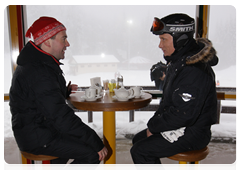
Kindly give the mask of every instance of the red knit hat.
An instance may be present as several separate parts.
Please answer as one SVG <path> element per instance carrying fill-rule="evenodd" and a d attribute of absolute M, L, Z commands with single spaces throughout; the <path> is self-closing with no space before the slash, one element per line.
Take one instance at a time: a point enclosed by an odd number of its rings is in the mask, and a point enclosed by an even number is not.
<path fill-rule="evenodd" d="M 32 25 L 27 31 L 26 33 L 26 37 L 31 38 L 31 33 L 34 39 L 35 44 L 38 45 L 57 34 L 57 33 L 61 31 L 66 30 L 66 29 L 63 24 L 58 21 L 54 18 L 50 17 L 40 17 L 39 19 L 35 21 Z"/>

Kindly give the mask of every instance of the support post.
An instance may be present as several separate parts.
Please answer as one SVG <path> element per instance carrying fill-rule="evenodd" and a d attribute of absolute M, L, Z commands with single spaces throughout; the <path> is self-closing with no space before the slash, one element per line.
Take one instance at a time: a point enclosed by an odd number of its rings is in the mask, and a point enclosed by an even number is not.
<path fill-rule="evenodd" d="M 115 112 L 113 111 L 104 111 L 103 114 L 103 141 L 105 146 L 108 150 L 108 156 L 105 158 L 104 163 L 107 164 L 115 164 L 116 162 L 116 140 L 115 123 Z"/>
<path fill-rule="evenodd" d="M 133 122 L 134 120 L 134 110 L 130 110 L 129 113 L 129 122 Z"/>

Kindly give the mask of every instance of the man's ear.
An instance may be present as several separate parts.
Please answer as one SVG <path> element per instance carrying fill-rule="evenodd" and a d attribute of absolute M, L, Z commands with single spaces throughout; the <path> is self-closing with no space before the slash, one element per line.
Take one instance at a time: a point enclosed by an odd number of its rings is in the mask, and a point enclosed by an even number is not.
<path fill-rule="evenodd" d="M 48 40 L 47 40 L 43 42 L 45 46 L 50 47 L 51 47 L 51 43 L 49 38 Z"/>

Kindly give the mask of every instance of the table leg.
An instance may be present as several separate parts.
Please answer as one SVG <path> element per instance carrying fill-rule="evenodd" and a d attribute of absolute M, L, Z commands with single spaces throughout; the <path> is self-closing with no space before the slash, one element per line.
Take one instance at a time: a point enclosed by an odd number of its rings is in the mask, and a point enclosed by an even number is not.
<path fill-rule="evenodd" d="M 103 140 L 104 144 L 108 150 L 108 155 L 106 159 L 105 157 L 104 163 L 107 164 L 115 164 L 116 162 L 116 135 L 115 128 L 116 130 L 115 123 L 115 112 L 113 111 L 107 111 L 109 112 L 104 111 L 103 114 Z"/>

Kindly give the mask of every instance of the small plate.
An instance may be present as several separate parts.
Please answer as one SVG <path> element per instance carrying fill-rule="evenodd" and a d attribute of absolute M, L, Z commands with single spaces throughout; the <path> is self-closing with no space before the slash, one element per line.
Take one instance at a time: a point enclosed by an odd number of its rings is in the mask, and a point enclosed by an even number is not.
<path fill-rule="evenodd" d="M 95 98 L 87 98 L 86 96 L 82 96 L 81 98 L 86 100 L 87 101 L 95 101 L 100 98 L 103 96 L 98 96 Z"/>
<path fill-rule="evenodd" d="M 139 95 L 141 96 L 135 96 L 135 98 L 140 98 L 146 94 L 143 92 Z"/>

